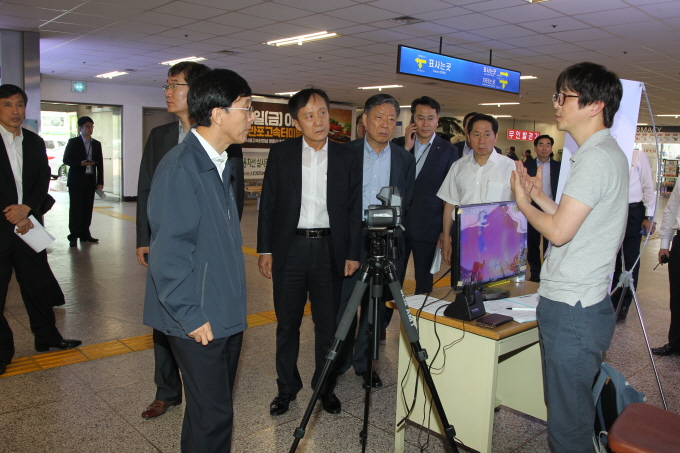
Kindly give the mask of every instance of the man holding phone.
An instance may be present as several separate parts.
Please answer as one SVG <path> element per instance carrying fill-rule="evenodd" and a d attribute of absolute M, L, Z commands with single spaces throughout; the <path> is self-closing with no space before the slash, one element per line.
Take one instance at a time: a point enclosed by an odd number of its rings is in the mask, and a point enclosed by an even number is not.
<path fill-rule="evenodd" d="M 78 118 L 78 127 L 80 135 L 69 140 L 64 153 L 63 162 L 69 166 L 68 182 L 70 206 L 69 215 L 69 227 L 70 233 L 68 237 L 71 247 L 76 247 L 78 238 L 83 242 L 97 243 L 99 240 L 91 236 L 90 229 L 94 199 L 96 189 L 103 189 L 103 162 L 102 147 L 99 141 L 92 138 L 94 122 L 88 115 Z"/>

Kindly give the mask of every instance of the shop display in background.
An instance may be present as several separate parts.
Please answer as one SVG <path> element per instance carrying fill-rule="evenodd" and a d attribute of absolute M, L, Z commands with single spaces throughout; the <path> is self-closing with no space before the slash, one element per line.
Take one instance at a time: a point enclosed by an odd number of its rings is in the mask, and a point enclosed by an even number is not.
<path fill-rule="evenodd" d="M 660 197 L 670 197 L 670 195 L 674 189 L 676 183 L 678 178 L 678 159 L 662 159 L 662 178 L 660 190 Z"/>

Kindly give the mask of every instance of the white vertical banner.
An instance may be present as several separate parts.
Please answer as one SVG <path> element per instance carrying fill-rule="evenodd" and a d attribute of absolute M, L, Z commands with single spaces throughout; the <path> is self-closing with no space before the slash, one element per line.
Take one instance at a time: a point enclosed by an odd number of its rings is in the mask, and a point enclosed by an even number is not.
<path fill-rule="evenodd" d="M 617 142 L 626 155 L 629 163 L 631 162 L 635 141 L 643 83 L 641 82 L 622 79 L 623 93 L 619 109 L 615 116 L 613 125 L 610 129 L 611 134 Z M 561 167 L 556 199 L 558 203 L 563 191 L 570 168 L 570 159 L 573 154 L 578 148 L 578 146 L 571 136 L 567 132 L 565 139 L 561 163 Z"/>

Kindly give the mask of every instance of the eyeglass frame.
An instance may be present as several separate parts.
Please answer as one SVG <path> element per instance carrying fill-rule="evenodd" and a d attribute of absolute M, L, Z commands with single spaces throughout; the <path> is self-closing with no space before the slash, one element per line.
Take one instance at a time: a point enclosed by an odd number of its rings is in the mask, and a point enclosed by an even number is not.
<path fill-rule="evenodd" d="M 227 107 L 221 107 L 222 109 L 227 110 L 242 110 L 247 111 L 247 115 L 253 115 L 255 114 L 255 110 L 254 106 L 251 105 L 251 106 L 247 108 Z"/>
<path fill-rule="evenodd" d="M 177 87 L 178 86 L 187 86 L 190 84 L 184 83 L 170 83 L 172 84 L 163 85 L 162 87 L 164 91 L 171 89 L 175 90 Z"/>
<path fill-rule="evenodd" d="M 566 98 L 571 97 L 579 98 L 579 95 L 569 95 L 565 93 L 561 92 L 559 93 L 555 93 L 552 95 L 552 99 L 553 105 L 562 106 L 563 106 L 565 101 L 566 101 Z M 561 103 L 560 101 L 561 98 Z"/>

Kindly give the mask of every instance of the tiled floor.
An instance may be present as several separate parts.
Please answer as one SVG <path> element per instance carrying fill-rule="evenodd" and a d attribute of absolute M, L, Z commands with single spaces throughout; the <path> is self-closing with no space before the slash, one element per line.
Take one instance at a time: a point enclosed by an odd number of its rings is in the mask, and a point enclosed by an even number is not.
<path fill-rule="evenodd" d="M 141 323 L 145 271 L 135 259 L 135 203 L 96 201 L 92 232 L 102 242 L 69 248 L 67 240 L 68 195 L 52 192 L 58 202 L 46 218 L 48 229 L 59 239 L 50 249 L 49 260 L 66 296 L 67 305 L 55 309 L 59 328 L 66 338 L 82 339 L 85 358 L 72 364 L 0 378 L 0 452 L 178 452 L 183 408 L 175 406 L 158 419 L 144 420 L 139 416 L 154 395 L 153 353 L 142 345 L 126 353 L 107 357 L 87 346 L 148 335 L 151 330 Z M 246 330 L 235 394 L 234 452 L 287 452 L 311 395 L 306 388 L 283 417 L 270 417 L 267 406 L 276 392 L 274 358 L 276 324 L 260 317 L 264 322 Z M 359 378 L 350 373 L 340 378 L 337 393 L 343 404 L 343 412 L 337 417 L 319 410 L 313 414 L 298 451 L 338 453 L 361 452 L 358 434 L 362 426 L 363 396 Z M 398 323 L 392 322 L 377 367 L 386 386 L 373 393 L 367 451 L 384 453 L 394 450 L 393 423 L 398 390 L 397 365 Z M 645 392 L 650 404 L 662 405 L 638 319 L 632 312 L 626 324 L 619 324 L 607 360 L 620 370 L 638 390 Z M 659 239 L 652 240 L 643 256 L 639 296 L 652 346 L 665 344 L 669 316 L 667 271 L 662 267 L 653 272 Z M 494 419 L 493 452 L 547 452 L 546 424 L 501 406 Z M 248 314 L 272 311 L 271 282 L 259 276 L 254 253 L 257 217 L 255 201 L 249 200 L 242 221 L 248 292 Z M 11 285 L 5 313 L 14 331 L 17 358 L 36 356 L 26 314 L 16 284 Z M 680 369 L 680 356 L 656 359 L 670 410 L 680 414 L 680 392 L 677 385 Z M 304 317 L 299 368 L 306 384 L 310 381 L 313 364 L 313 326 L 310 317 Z M 408 426 L 406 451 L 416 453 L 427 438 L 424 431 Z M 428 452 L 445 452 L 451 449 L 439 438 L 431 437 Z"/>

